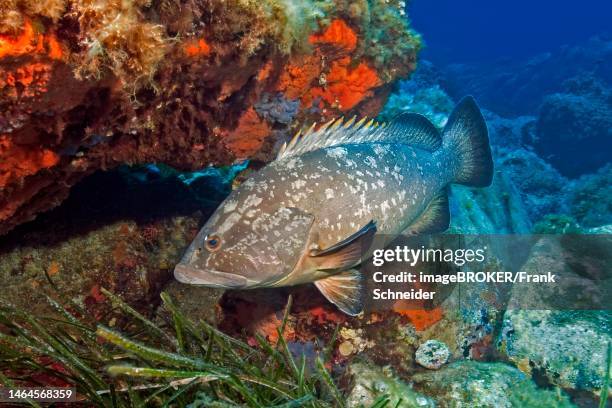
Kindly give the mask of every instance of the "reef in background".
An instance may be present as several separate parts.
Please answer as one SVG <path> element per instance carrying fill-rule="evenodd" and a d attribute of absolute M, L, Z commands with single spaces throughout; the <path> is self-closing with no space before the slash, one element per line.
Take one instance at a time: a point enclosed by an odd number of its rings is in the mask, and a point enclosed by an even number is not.
<path fill-rule="evenodd" d="M 30 0 L 11 0 L 0 5 L 0 213 L 0 235 L 65 200 L 73 184 L 94 171 L 119 165 L 157 162 L 188 170 L 229 163 L 241 158 L 269 159 L 276 143 L 289 137 L 299 126 L 343 115 L 376 115 L 384 102 L 392 81 L 413 72 L 421 38 L 410 29 L 404 14 L 404 1 L 365 0 L 354 2 L 342 0 L 264 0 L 198 1 L 188 0 L 132 1 L 52 0 L 37 2 Z"/>
<path fill-rule="evenodd" d="M 488 64 L 455 64 L 440 68 L 444 77 L 444 88 L 455 100 L 466 94 L 473 94 L 483 107 L 506 119 L 513 119 L 521 115 L 523 121 L 531 115 L 536 122 L 523 127 L 522 134 L 514 132 L 522 139 L 514 139 L 521 147 L 530 148 L 542 159 L 548 162 L 564 177 L 572 179 L 595 172 L 609 162 L 609 142 L 612 136 L 612 94 L 610 90 L 612 83 L 612 71 L 608 68 L 612 62 L 612 39 L 608 33 L 573 46 L 563 46 L 556 50 L 539 55 L 527 60 L 498 61 Z"/>
<path fill-rule="evenodd" d="M 578 76 L 589 76 L 598 78 L 609 87 L 612 83 L 612 71 L 608 68 L 612 62 L 611 35 L 603 33 L 579 44 L 562 46 L 557 49 L 539 54 L 525 60 L 506 58 L 484 64 L 452 64 L 442 69 L 446 77 L 445 87 L 452 97 L 457 98 L 468 93 L 476 96 L 482 105 L 502 116 L 509 117 L 532 114 L 537 111 L 548 95 L 563 91 L 565 82 Z"/>
<path fill-rule="evenodd" d="M 532 231 L 549 234 L 555 226 L 551 221 L 565 219 L 579 228 L 567 232 L 603 232 L 612 221 L 612 198 L 608 181 L 612 170 L 607 147 L 609 143 L 612 93 L 606 88 L 605 77 L 596 77 L 591 73 L 575 73 L 547 95 L 544 89 L 538 89 L 536 83 L 530 84 L 531 92 L 538 93 L 544 102 L 529 115 L 501 117 L 497 111 L 486 110 L 497 104 L 489 102 L 494 90 L 494 85 L 466 87 L 466 94 L 473 93 L 481 106 L 488 127 L 496 172 L 492 186 L 486 189 L 473 189 L 460 186 L 451 186 L 453 197 L 451 201 L 452 231 L 464 233 L 525 233 Z M 416 112 L 424 115 L 442 129 L 457 99 L 450 96 L 457 85 L 456 67 L 442 69 L 423 59 L 409 80 L 400 80 L 379 115 L 380 120 L 387 121 L 402 112 Z M 575 72 L 583 72 L 587 67 L 577 66 Z M 546 63 L 539 68 L 546 72 L 550 67 Z M 584 46 L 593 46 L 593 40 Z M 470 71 L 470 67 L 464 66 L 465 71 Z"/>

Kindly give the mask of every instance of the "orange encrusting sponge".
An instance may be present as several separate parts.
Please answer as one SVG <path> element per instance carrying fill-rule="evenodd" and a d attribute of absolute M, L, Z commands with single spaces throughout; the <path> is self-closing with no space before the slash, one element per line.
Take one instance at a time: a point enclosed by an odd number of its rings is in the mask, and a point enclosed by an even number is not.
<path fill-rule="evenodd" d="M 335 18 L 322 34 L 314 34 L 309 37 L 309 42 L 314 45 L 319 44 L 328 44 L 336 46 L 349 52 L 355 50 L 357 43 L 357 35 L 343 20 Z"/>
<path fill-rule="evenodd" d="M 303 101 L 306 106 L 312 100 L 308 94 L 311 87 L 311 83 L 319 77 L 321 71 L 319 59 L 315 56 L 304 56 L 295 61 L 287 65 L 281 75 L 276 89 L 284 93 L 285 97 L 289 99 L 296 99 L 304 97 Z"/>
<path fill-rule="evenodd" d="M 211 49 L 207 42 L 203 39 L 198 39 L 197 41 L 193 40 L 187 42 L 184 48 L 186 54 L 191 57 L 202 56 L 207 56 L 211 53 Z"/>
<path fill-rule="evenodd" d="M 230 151 L 234 152 L 238 159 L 244 159 L 249 157 L 260 149 L 266 137 L 270 136 L 272 129 L 268 123 L 260 118 L 254 108 L 250 107 L 243 113 L 238 122 L 238 126 L 233 130 L 225 134 L 223 138 L 223 143 L 227 146 Z"/>
<path fill-rule="evenodd" d="M 42 148 L 33 150 L 32 146 L 21 146 L 14 144 L 10 138 L 6 135 L 0 135 L 0 188 L 5 187 L 9 182 L 19 180 L 29 175 L 35 174 L 42 169 L 51 167 L 58 163 L 59 157 L 56 153 L 51 150 Z"/>
<path fill-rule="evenodd" d="M 382 82 L 375 70 L 362 61 L 354 67 L 350 56 L 344 56 L 332 62 L 327 73 L 323 72 L 323 65 L 316 55 L 302 57 L 298 60 L 288 64 L 281 76 L 277 88 L 289 99 L 301 99 L 304 106 L 309 106 L 318 98 L 331 107 L 343 111 L 348 111 L 357 105 L 365 98 L 372 95 L 373 88 L 380 86 Z M 309 36 L 309 42 L 316 47 L 332 46 L 341 51 L 350 53 L 357 48 L 357 34 L 342 19 L 335 19 L 322 33 Z M 318 81 L 317 86 L 312 87 L 313 81 Z"/>
<path fill-rule="evenodd" d="M 26 20 L 24 24 L 23 31 L 19 36 L 0 35 L 0 58 L 9 57 L 16 57 L 28 54 L 46 54 L 52 59 L 61 59 L 64 55 L 60 44 L 53 33 L 47 34 L 36 33 L 30 20 Z"/>
<path fill-rule="evenodd" d="M 372 96 L 372 89 L 382 84 L 375 70 L 371 68 L 366 64 L 362 62 L 353 68 L 350 66 L 351 62 L 350 57 L 345 57 L 332 63 L 331 69 L 326 78 L 327 86 L 314 88 L 311 93 L 313 97 L 320 97 L 329 104 L 343 111 L 350 110 L 367 96 Z"/>
<path fill-rule="evenodd" d="M 343 111 L 348 111 L 357 105 L 365 98 L 372 95 L 373 88 L 380 86 L 382 82 L 375 70 L 362 61 L 353 67 L 351 57 L 346 55 L 333 61 L 326 72 L 319 58 L 314 55 L 303 57 L 299 60 L 289 64 L 281 76 L 277 89 L 283 92 L 287 98 L 292 99 L 300 98 L 304 106 L 309 106 L 318 98 L 331 107 Z M 350 53 L 356 49 L 358 37 L 354 30 L 344 21 L 336 18 L 321 34 L 310 35 L 309 42 L 316 47 L 331 46 L 345 53 Z M 312 87 L 313 81 L 317 81 L 316 86 Z"/>
<path fill-rule="evenodd" d="M 440 306 L 430 310 L 420 309 L 404 309 L 401 304 L 401 302 L 394 304 L 393 311 L 410 319 L 411 322 L 417 331 L 422 331 L 430 327 L 442 319 L 443 312 Z"/>

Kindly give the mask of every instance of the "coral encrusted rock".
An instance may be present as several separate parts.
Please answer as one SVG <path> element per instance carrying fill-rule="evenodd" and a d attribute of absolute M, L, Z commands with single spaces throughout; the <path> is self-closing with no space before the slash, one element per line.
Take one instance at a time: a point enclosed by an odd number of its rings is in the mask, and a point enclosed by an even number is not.
<path fill-rule="evenodd" d="M 351 408 L 356 408 L 373 406 L 377 399 L 387 396 L 388 406 L 412 408 L 413 407 L 420 407 L 427 408 L 436 406 L 432 399 L 416 392 L 407 384 L 395 376 L 391 370 L 387 367 L 382 368 L 371 364 L 357 362 L 352 364 L 348 367 L 347 371 L 352 380 L 352 385 L 347 398 L 347 406 Z"/>
<path fill-rule="evenodd" d="M 275 147 L 301 127 L 343 115 L 377 115 L 395 78 L 408 76 L 414 69 L 421 38 L 410 29 L 402 1 L 363 0 L 351 3 L 345 0 L 161 0 L 157 1 L 31 0 L 8 0 L 0 4 L 0 235 L 58 204 L 68 196 L 70 188 L 86 175 L 123 164 L 163 163 L 186 171 L 248 158 L 270 160 Z"/>
<path fill-rule="evenodd" d="M 471 361 L 459 361 L 436 371 L 429 371 L 415 374 L 412 378 L 415 389 L 424 394 L 433 396 L 436 401 L 436 406 L 447 407 L 493 407 L 497 408 L 526 407 L 550 407 L 569 408 L 573 406 L 566 395 L 557 389 L 541 389 L 524 374 L 516 368 L 500 363 L 487 363 Z"/>
<path fill-rule="evenodd" d="M 444 365 L 448 360 L 450 356 L 450 352 L 446 344 L 437 340 L 429 340 L 420 345 L 416 352 L 415 361 L 420 365 L 426 368 L 433 369 L 438 369 Z"/>
<path fill-rule="evenodd" d="M 556 310 L 511 310 L 506 313 L 499 342 L 500 348 L 521 371 L 541 378 L 542 382 L 557 385 L 566 389 L 591 392 L 595 398 L 601 391 L 605 380 L 606 362 L 606 346 L 612 339 L 609 326 L 610 311 L 594 310 L 560 311 Z"/>
<path fill-rule="evenodd" d="M 0 238 L 0 284 L 3 300 L 39 316 L 48 316 L 52 307 L 45 299 L 46 294 L 56 295 L 86 310 L 97 318 L 106 314 L 108 303 L 102 289 L 107 289 L 120 296 L 139 311 L 149 315 L 159 300 L 159 293 L 167 282 L 172 281 L 172 270 L 199 229 L 200 219 L 208 217 L 230 190 L 235 167 L 182 174 L 163 167 L 149 166 L 128 169 L 124 166 L 111 171 L 96 173 L 74 187 L 69 198 L 60 206 L 48 212 L 34 221 L 20 226 Z M 184 299 L 183 292 L 190 292 L 201 302 L 217 299 L 216 292 L 205 288 L 172 292 L 176 299 Z M 214 308 L 209 308 L 208 313 L 214 315 Z"/>

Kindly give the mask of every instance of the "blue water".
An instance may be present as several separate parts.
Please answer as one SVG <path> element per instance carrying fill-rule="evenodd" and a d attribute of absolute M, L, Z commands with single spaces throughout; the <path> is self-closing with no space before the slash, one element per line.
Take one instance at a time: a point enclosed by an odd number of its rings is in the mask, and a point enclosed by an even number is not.
<path fill-rule="evenodd" d="M 612 73 L 612 0 L 587 0 L 580 2 L 537 0 L 492 1 L 488 0 L 413 0 L 406 9 L 412 27 L 422 35 L 425 47 L 419 56 L 417 71 L 407 80 L 400 81 L 381 115 L 386 121 L 402 111 L 413 111 L 426 115 L 440 127 L 453 105 L 466 95 L 473 95 L 485 113 L 497 171 L 506 175 L 514 185 L 502 190 L 517 189 L 518 199 L 528 215 L 528 222 L 534 224 L 557 217 L 572 219 L 586 231 L 595 232 L 612 224 Z"/>
<path fill-rule="evenodd" d="M 422 33 L 427 47 L 421 56 L 439 63 L 489 61 L 504 57 L 515 58 L 523 58 L 536 54 L 553 50 L 565 44 L 575 44 L 612 29 L 612 2 L 608 0 L 585 0 L 580 2 L 563 0 L 497 0 L 413 0 L 409 6 L 409 15 L 416 30 Z"/>

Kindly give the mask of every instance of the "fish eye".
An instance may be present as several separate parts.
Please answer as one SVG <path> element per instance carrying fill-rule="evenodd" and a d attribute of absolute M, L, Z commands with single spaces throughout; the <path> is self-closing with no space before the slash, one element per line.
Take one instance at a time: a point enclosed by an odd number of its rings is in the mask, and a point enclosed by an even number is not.
<path fill-rule="evenodd" d="M 214 235 L 208 235 L 205 240 L 205 245 L 206 249 L 210 252 L 213 252 L 217 250 L 221 247 L 221 238 L 217 235 L 212 234 Z"/>

